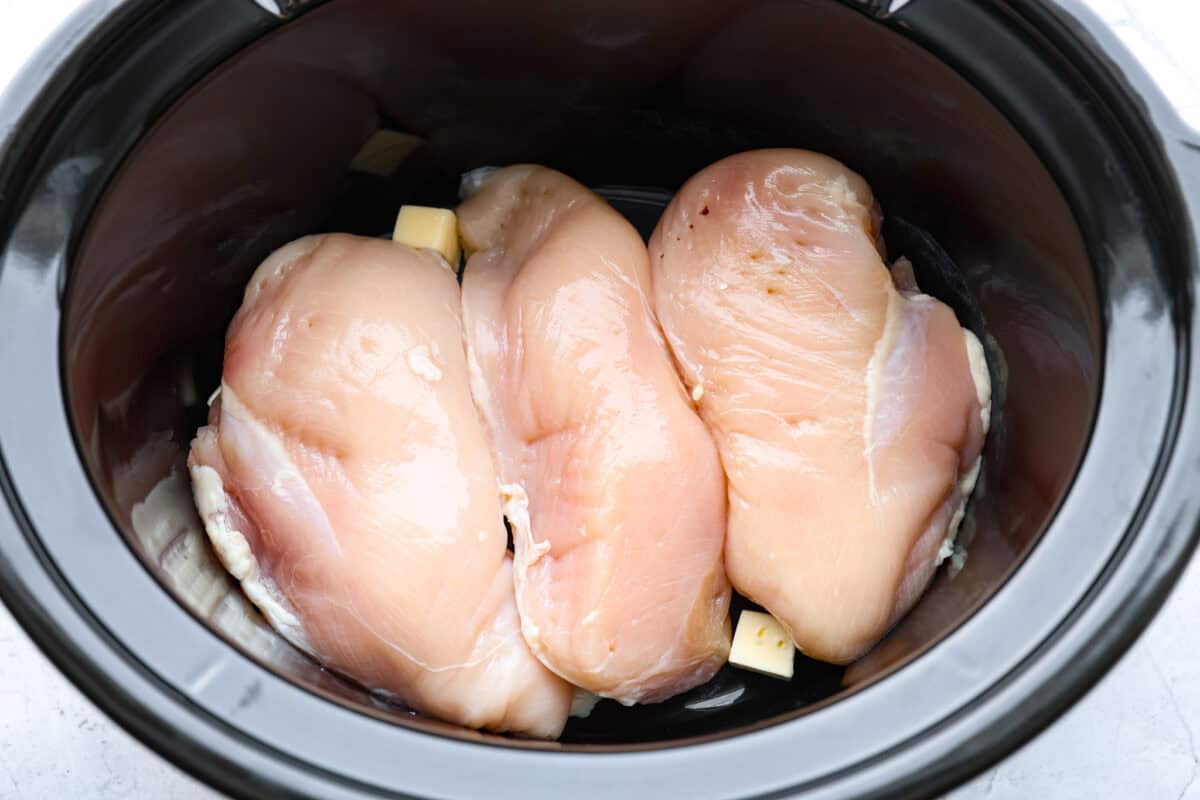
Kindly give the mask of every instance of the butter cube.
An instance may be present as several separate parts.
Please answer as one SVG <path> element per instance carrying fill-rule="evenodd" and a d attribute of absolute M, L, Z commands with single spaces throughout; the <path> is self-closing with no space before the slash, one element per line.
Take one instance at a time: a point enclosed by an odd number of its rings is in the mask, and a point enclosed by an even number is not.
<path fill-rule="evenodd" d="M 736 666 L 787 680 L 793 677 L 795 647 L 789 635 L 778 621 L 770 614 L 748 610 L 742 612 L 738 620 L 728 661 Z"/>
<path fill-rule="evenodd" d="M 349 165 L 351 171 L 375 175 L 382 177 L 389 177 L 395 173 L 402 162 L 425 143 L 424 139 L 413 135 L 391 130 L 379 130 L 368 139 Z"/>
<path fill-rule="evenodd" d="M 457 270 L 459 262 L 459 243 L 456 215 L 452 210 L 417 206 L 402 206 L 398 214 L 393 234 L 393 240 L 416 248 L 432 249 L 440 253 L 453 269 Z"/>

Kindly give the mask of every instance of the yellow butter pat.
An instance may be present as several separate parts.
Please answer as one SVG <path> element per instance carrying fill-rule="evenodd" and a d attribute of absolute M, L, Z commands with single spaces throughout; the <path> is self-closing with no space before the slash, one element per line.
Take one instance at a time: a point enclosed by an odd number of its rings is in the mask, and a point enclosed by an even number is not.
<path fill-rule="evenodd" d="M 780 678 L 790 680 L 793 676 L 795 647 L 789 635 L 778 621 L 768 613 L 747 610 L 742 612 L 738 620 L 728 661 L 736 666 Z"/>
<path fill-rule="evenodd" d="M 457 270 L 459 259 L 459 243 L 456 215 L 452 210 L 417 206 L 402 206 L 398 214 L 393 234 L 393 240 L 413 247 L 431 249 L 440 253 L 453 268 Z"/>
<path fill-rule="evenodd" d="M 397 170 L 402 162 L 425 143 L 424 139 L 413 135 L 391 130 L 379 130 L 369 138 L 351 162 L 349 167 L 351 171 L 386 177 L 393 175 Z"/>

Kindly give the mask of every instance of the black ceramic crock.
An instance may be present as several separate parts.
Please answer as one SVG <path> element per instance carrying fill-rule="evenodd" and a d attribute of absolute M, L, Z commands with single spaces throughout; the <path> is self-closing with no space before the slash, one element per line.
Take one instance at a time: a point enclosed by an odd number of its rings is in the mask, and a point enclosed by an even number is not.
<path fill-rule="evenodd" d="M 0 597 L 53 661 L 104 710 L 161 754 L 238 797 L 627 798 L 909 797 L 935 794 L 975 773 L 1036 733 L 1091 686 L 1147 624 L 1191 555 L 1200 517 L 1200 412 L 1194 308 L 1200 217 L 1200 145 L 1113 35 L 1076 0 L 915 0 L 905 3 L 799 0 L 748 2 L 330 0 L 326 2 L 90 0 L 45 46 L 0 102 Z M 221 335 L 252 267 L 274 247 L 300 234 L 327 229 L 378 234 L 401 200 L 450 205 L 462 170 L 523 160 L 547 163 L 594 185 L 673 189 L 696 170 L 726 154 L 759 146 L 802 146 L 831 153 L 868 177 L 885 209 L 933 235 L 962 271 L 992 336 L 998 415 L 971 518 L 969 555 L 960 573 L 940 575 L 926 597 L 869 656 L 846 670 L 804 662 L 791 685 L 728 669 L 712 684 L 664 704 L 627 710 L 603 704 L 553 744 L 469 732 L 387 707 L 294 654 L 259 625 L 229 620 L 237 605 L 185 509 L 172 518 L 148 500 L 156 489 L 187 493 L 179 462 L 219 373 Z M 393 171 L 365 165 L 359 150 L 381 130 L 417 134 L 425 143 Z"/>

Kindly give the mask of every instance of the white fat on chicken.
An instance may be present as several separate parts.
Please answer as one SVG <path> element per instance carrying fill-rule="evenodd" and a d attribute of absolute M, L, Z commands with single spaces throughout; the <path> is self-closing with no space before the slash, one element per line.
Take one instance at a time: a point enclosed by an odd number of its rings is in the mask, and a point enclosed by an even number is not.
<path fill-rule="evenodd" d="M 969 330 L 963 331 L 971 378 L 976 390 L 981 429 L 985 436 L 990 429 L 991 415 L 991 382 L 984 349 L 978 338 Z M 973 464 L 961 478 L 958 485 L 958 499 L 949 527 L 937 554 L 936 564 L 940 565 L 947 559 L 959 554 L 959 561 L 965 558 L 965 551 L 959 551 L 956 545 L 958 533 L 965 516 L 966 505 L 977 487 L 982 465 L 983 458 L 981 453 Z M 960 562 L 955 569 L 962 568 Z"/>
<path fill-rule="evenodd" d="M 157 566 L 157 573 L 191 610 L 210 622 L 215 628 L 260 657 L 277 666 L 298 665 L 305 658 L 276 634 L 227 573 L 208 540 L 204 525 L 198 516 L 187 474 L 173 471 L 158 482 L 141 502 L 135 504 L 131 511 L 131 525 L 143 551 Z M 204 669 L 188 688 L 198 692 L 213 672 Z"/>
<path fill-rule="evenodd" d="M 196 505 L 213 548 L 225 569 L 239 582 L 245 594 L 263 614 L 273 628 L 292 644 L 306 653 L 316 655 L 294 610 L 269 578 L 263 575 L 245 536 L 233 526 L 228 513 L 228 502 L 220 474 L 211 467 L 200 465 L 189 468 Z"/>
<path fill-rule="evenodd" d="M 433 360 L 428 347 L 424 345 L 420 345 L 409 350 L 406 356 L 407 363 L 413 373 L 426 380 L 432 382 L 440 381 L 443 373 Z"/>

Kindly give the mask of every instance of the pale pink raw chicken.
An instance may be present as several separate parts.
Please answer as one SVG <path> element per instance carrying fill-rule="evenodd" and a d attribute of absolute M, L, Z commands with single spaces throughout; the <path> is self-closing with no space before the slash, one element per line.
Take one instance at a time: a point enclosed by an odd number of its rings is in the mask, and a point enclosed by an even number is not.
<path fill-rule="evenodd" d="M 686 383 L 717 440 L 728 481 L 729 503 L 726 567 L 734 588 L 765 607 L 787 627 L 800 651 L 819 659 L 843 664 L 863 654 L 915 603 L 947 549 L 975 481 L 989 410 L 989 384 L 981 347 L 944 304 L 918 292 L 906 262 L 897 263 L 895 282 L 876 247 L 880 216 L 866 181 L 831 158 L 800 150 L 764 150 L 732 156 L 698 173 L 680 190 L 662 217 L 650 243 L 657 311 Z"/>
<path fill-rule="evenodd" d="M 280 633 L 323 663 L 368 687 L 395 696 L 413 708 L 461 725 L 552 738 L 561 733 L 573 690 L 533 658 L 520 633 L 493 458 L 470 395 L 456 278 L 441 256 L 387 241 L 331 235 L 303 238 L 275 252 L 254 274 L 227 337 L 222 385 L 208 422 L 193 442 L 189 463 L 198 508 L 221 560 Z"/>
<path fill-rule="evenodd" d="M 514 537 L 516 589 L 523 631 L 534 653 L 554 671 L 583 688 L 627 704 L 659 701 L 707 681 L 727 659 L 729 587 L 721 564 L 726 512 L 724 482 L 714 442 L 682 389 L 651 307 L 647 251 L 635 229 L 597 195 L 560 173 L 541 167 L 516 165 L 491 174 L 458 212 L 468 259 L 463 280 L 464 314 L 475 395 L 494 437 Z"/>

